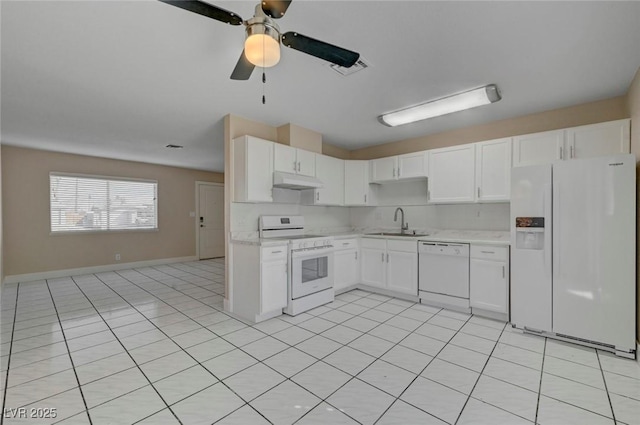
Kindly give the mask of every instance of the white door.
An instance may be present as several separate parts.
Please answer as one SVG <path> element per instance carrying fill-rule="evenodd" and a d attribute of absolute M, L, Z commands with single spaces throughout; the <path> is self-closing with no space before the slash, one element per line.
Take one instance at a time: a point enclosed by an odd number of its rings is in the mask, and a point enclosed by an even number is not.
<path fill-rule="evenodd" d="M 273 261 L 271 262 L 261 262 L 261 286 L 260 290 L 261 296 L 261 314 L 278 310 L 287 306 L 287 269 L 288 265 L 287 261 Z"/>
<path fill-rule="evenodd" d="M 198 183 L 198 225 L 199 232 L 198 236 L 199 254 L 199 259 L 205 259 L 219 257 L 223 257 L 225 248 L 224 227 L 224 186 L 207 183 Z"/>
<path fill-rule="evenodd" d="M 301 149 L 296 149 L 296 156 L 298 164 L 297 169 L 298 174 L 314 177 L 316 176 L 316 153 L 308 151 Z"/>
<path fill-rule="evenodd" d="M 567 130 L 567 142 L 569 146 L 569 154 L 570 158 L 586 158 L 623 153 L 629 153 L 630 149 L 630 121 L 626 119 L 615 121 L 590 125 L 573 128 Z"/>
<path fill-rule="evenodd" d="M 370 161 L 371 167 L 371 181 L 374 182 L 388 181 L 397 179 L 397 167 L 398 159 L 397 155 L 392 157 L 383 158 L 372 160 Z"/>
<path fill-rule="evenodd" d="M 549 164 L 556 160 L 569 158 L 564 151 L 564 138 L 565 134 L 564 130 L 551 131 L 513 137 L 513 167 L 543 164 Z"/>
<path fill-rule="evenodd" d="M 417 272 L 418 268 L 417 257 L 417 253 L 413 253 L 394 251 L 387 251 L 388 260 L 387 267 L 387 288 L 390 290 L 416 296 L 418 295 L 418 283 Z"/>
<path fill-rule="evenodd" d="M 428 194 L 429 202 L 434 203 L 444 203 L 473 202 L 475 199 L 475 146 L 471 145 L 463 145 L 450 148 L 437 149 L 429 151 L 429 180 L 428 184 L 429 188 Z"/>
<path fill-rule="evenodd" d="M 508 201 L 510 197 L 511 150 L 511 138 L 502 139 L 476 143 L 476 171 L 477 199 L 482 202 L 497 201 Z"/>
<path fill-rule="evenodd" d="M 317 177 L 324 185 L 321 189 L 316 189 L 316 198 L 315 203 L 322 205 L 344 205 L 344 160 L 323 155 L 316 155 L 316 169 Z"/>
<path fill-rule="evenodd" d="M 358 270 L 359 266 L 357 250 L 353 249 L 337 251 L 334 254 L 334 289 L 339 290 L 358 283 Z"/>
<path fill-rule="evenodd" d="M 344 205 L 367 205 L 367 199 L 369 186 L 368 181 L 368 161 L 347 160 L 344 164 L 345 168 L 344 197 Z"/>
<path fill-rule="evenodd" d="M 553 331 L 559 333 L 629 349 L 635 347 L 635 216 L 635 157 L 630 154 L 617 156 L 568 161 L 553 166 L 553 204 Z"/>
<path fill-rule="evenodd" d="M 508 313 L 508 291 L 507 268 L 506 263 L 472 258 L 470 261 L 470 306 L 473 307 L 500 313 Z"/>
<path fill-rule="evenodd" d="M 415 153 L 400 155 L 398 158 L 398 178 L 403 179 L 407 178 L 426 177 L 426 152 L 417 152 Z"/>
<path fill-rule="evenodd" d="M 385 250 L 373 248 L 367 248 L 361 247 L 361 280 L 363 284 L 384 288 L 385 286 L 385 271 L 386 267 Z"/>
<path fill-rule="evenodd" d="M 289 146 L 278 143 L 274 143 L 274 170 L 284 172 L 296 174 L 298 167 L 296 155 L 296 149 Z"/>

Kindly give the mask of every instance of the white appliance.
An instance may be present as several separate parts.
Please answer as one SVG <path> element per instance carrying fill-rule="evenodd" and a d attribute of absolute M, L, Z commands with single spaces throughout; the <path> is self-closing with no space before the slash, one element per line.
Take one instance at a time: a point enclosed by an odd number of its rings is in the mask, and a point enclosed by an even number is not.
<path fill-rule="evenodd" d="M 334 255 L 333 238 L 328 236 L 304 235 L 304 216 L 261 216 L 259 220 L 259 232 L 261 238 L 285 239 L 289 241 L 288 250 L 288 298 L 287 307 L 282 311 L 293 316 L 334 300 L 334 291 L 333 287 L 334 277 L 333 270 Z"/>
<path fill-rule="evenodd" d="M 419 262 L 419 293 L 420 301 L 429 304 L 433 304 L 450 308 L 461 311 L 470 312 L 469 297 L 469 244 L 420 241 L 418 246 Z"/>
<path fill-rule="evenodd" d="M 625 357 L 635 358 L 636 313 L 635 252 L 636 218 L 635 159 L 633 155 L 616 155 L 607 157 L 562 161 L 547 165 L 512 168 L 511 176 L 511 318 L 513 326 L 530 332 L 574 342 L 614 352 Z"/>

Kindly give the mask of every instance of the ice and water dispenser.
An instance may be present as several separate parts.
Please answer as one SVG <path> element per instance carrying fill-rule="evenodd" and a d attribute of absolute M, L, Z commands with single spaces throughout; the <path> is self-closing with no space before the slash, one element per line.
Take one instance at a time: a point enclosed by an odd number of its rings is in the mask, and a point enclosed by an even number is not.
<path fill-rule="evenodd" d="M 516 217 L 516 249 L 544 250 L 545 228 L 545 217 Z"/>

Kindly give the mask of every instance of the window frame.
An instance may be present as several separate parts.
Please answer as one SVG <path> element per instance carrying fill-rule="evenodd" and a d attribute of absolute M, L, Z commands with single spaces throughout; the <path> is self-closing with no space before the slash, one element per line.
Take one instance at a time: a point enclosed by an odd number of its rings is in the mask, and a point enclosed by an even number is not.
<path fill-rule="evenodd" d="M 140 178 L 105 175 L 86 174 L 81 173 L 57 172 L 51 171 L 49 175 L 48 189 L 49 195 L 49 236 L 97 234 L 128 233 L 144 232 L 142 233 L 154 232 L 158 232 L 159 230 L 158 191 L 159 185 L 157 180 Z M 108 181 L 136 182 L 149 183 L 155 184 L 154 211 L 155 209 L 155 227 L 151 228 L 104 229 L 70 230 L 53 230 L 52 213 L 51 177 L 60 177 L 81 178 Z"/>

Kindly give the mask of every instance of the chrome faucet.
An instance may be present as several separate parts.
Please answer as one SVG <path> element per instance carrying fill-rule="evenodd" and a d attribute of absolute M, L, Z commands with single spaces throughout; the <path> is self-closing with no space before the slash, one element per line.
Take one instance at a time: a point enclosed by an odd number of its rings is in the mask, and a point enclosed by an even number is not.
<path fill-rule="evenodd" d="M 398 210 L 401 214 L 401 234 L 405 234 L 403 233 L 408 230 L 408 223 L 405 223 L 404 218 L 404 212 L 402 208 L 398 207 L 395 211 L 394 218 L 394 222 L 397 221 Z"/>

